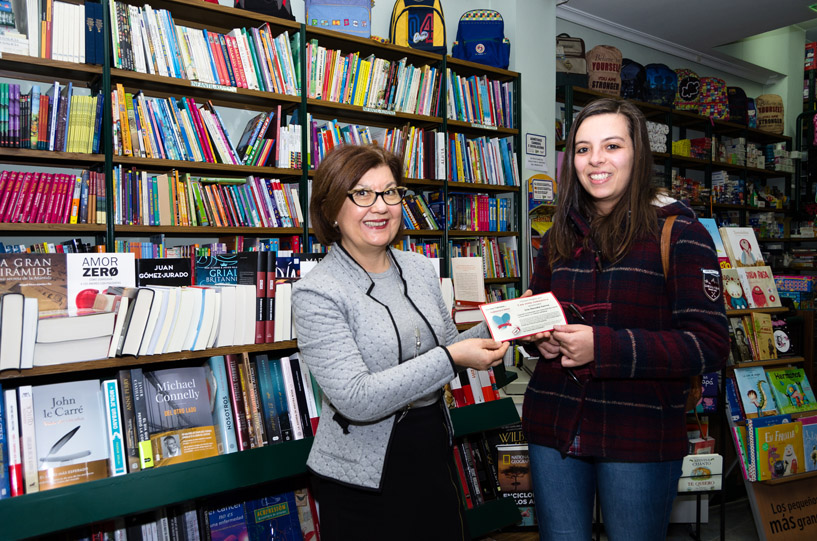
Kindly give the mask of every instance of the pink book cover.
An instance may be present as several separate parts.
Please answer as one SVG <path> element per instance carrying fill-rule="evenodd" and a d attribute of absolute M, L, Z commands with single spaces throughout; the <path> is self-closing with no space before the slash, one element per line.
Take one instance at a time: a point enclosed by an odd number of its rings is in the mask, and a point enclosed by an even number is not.
<path fill-rule="evenodd" d="M 38 194 L 42 188 L 42 183 L 44 174 L 40 172 L 36 173 L 33 173 L 33 177 L 28 186 L 26 197 L 26 199 L 21 210 L 19 220 L 22 223 L 33 223 L 32 214 L 36 207 L 33 206 Z"/>
<path fill-rule="evenodd" d="M 4 171 L 2 175 L 3 181 L 2 189 L 0 192 L 0 221 L 5 222 L 6 208 L 10 203 L 15 185 L 19 174 L 15 171 Z"/>
<path fill-rule="evenodd" d="M 35 194 L 29 220 L 30 223 L 42 223 L 43 221 L 46 197 L 47 192 L 50 187 L 48 173 L 41 173 L 41 178 L 38 184 L 37 190 Z"/>
<path fill-rule="evenodd" d="M 41 218 L 42 223 L 53 223 L 53 214 L 59 190 L 61 186 L 57 175 L 53 173 L 48 173 L 48 189 L 45 195 L 47 203 Z"/>
<path fill-rule="evenodd" d="M 208 163 L 215 163 L 216 161 L 209 143 L 207 131 L 200 116 L 201 114 L 195 102 L 190 98 L 185 98 L 187 102 L 189 111 L 190 111 L 198 132 L 198 135 Z"/>
<path fill-rule="evenodd" d="M 4 221 L 8 223 L 18 223 L 20 211 L 26 198 L 28 186 L 33 176 L 34 175 L 30 172 L 19 173 L 15 191 L 16 193 L 12 195 L 13 199 L 10 203 L 11 207 L 7 212 L 6 217 Z"/>

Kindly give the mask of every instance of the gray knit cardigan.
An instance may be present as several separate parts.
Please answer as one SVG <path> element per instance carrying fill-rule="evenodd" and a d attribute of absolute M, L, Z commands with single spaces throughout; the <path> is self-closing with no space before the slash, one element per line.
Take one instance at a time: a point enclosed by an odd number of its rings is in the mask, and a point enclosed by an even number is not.
<path fill-rule="evenodd" d="M 409 301 L 435 336 L 436 346 L 413 359 L 400 363 L 402 357 L 399 336 L 389 309 L 369 295 L 374 285 L 367 272 L 337 243 L 320 263 L 294 285 L 292 303 L 299 351 L 324 393 L 319 427 L 306 464 L 315 474 L 364 488 L 379 489 L 386 455 L 398 414 L 409 404 L 433 390 L 441 388 L 456 375 L 449 354 L 442 346 L 470 337 L 490 337 L 486 327 L 482 324 L 459 334 L 443 301 L 439 280 L 429 260 L 420 254 L 389 249 L 393 263 L 406 287 Z"/>

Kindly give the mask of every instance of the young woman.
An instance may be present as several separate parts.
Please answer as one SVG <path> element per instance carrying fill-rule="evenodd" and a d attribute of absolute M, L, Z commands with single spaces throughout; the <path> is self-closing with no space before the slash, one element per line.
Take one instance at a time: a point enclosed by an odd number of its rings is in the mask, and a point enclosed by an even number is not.
<path fill-rule="evenodd" d="M 293 287 L 293 311 L 300 353 L 324 393 L 319 427 L 307 463 L 316 476 L 322 538 L 326 540 L 465 540 L 465 528 L 453 459 L 450 425 L 440 390 L 461 370 L 468 367 L 483 370 L 500 363 L 508 345 L 492 341 L 484 323 L 459 334 L 443 301 L 439 279 L 429 260 L 421 255 L 389 248 L 401 230 L 404 189 L 400 159 L 377 146 L 345 146 L 332 151 L 322 162 L 314 178 L 310 207 L 311 225 L 320 241 L 332 247 L 326 257 Z"/>
<path fill-rule="evenodd" d="M 534 337 L 526 347 L 540 356 L 523 405 L 523 425 L 529 444 L 541 540 L 591 539 L 595 495 L 598 490 L 607 538 L 651 541 L 664 538 L 686 449 L 685 404 L 691 376 L 719 370 L 729 353 L 729 339 L 718 262 L 711 237 L 688 207 L 659 193 L 652 180 L 652 163 L 645 120 L 640 111 L 628 102 L 602 98 L 587 105 L 575 118 L 565 149 L 566 159 L 559 180 L 560 197 L 552 228 L 544 235 L 531 282 L 532 293 L 552 291 L 568 313 L 570 323 Z M 672 231 L 668 278 L 664 280 L 659 235 L 666 216 L 677 215 Z"/>

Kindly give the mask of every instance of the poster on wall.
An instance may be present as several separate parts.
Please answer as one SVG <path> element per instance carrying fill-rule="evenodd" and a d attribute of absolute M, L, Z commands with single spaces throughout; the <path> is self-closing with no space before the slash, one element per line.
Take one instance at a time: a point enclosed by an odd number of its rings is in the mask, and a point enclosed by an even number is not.
<path fill-rule="evenodd" d="M 535 174 L 528 179 L 528 213 L 531 248 L 529 252 L 530 256 L 530 268 L 532 273 L 534 260 L 540 248 L 540 239 L 552 224 L 552 217 L 557 201 L 557 183 L 553 178 L 545 174 Z"/>

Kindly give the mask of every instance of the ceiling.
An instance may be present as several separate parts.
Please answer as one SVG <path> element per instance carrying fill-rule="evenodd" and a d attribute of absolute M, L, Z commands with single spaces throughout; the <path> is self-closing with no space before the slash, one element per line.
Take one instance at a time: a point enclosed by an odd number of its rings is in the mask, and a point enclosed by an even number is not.
<path fill-rule="evenodd" d="M 557 7 L 558 17 L 610 33 L 626 39 L 636 38 L 639 43 L 648 43 L 651 47 L 665 50 L 671 53 L 673 48 L 684 51 L 688 57 L 701 56 L 712 61 L 703 63 L 734 62 L 731 58 L 716 50 L 718 46 L 735 42 L 758 34 L 793 25 L 797 25 L 806 30 L 806 41 L 817 41 L 817 13 L 807 7 L 817 0 L 629 0 L 568 0 Z M 774 73 L 743 62 L 736 62 L 742 71 L 755 72 L 754 76 L 743 73 L 733 73 L 761 82 L 774 77 Z"/>

